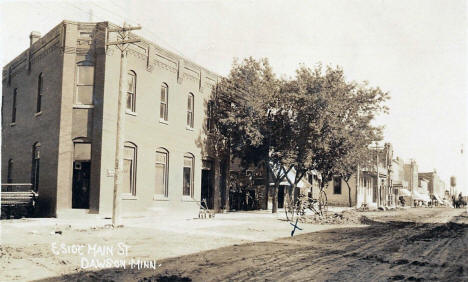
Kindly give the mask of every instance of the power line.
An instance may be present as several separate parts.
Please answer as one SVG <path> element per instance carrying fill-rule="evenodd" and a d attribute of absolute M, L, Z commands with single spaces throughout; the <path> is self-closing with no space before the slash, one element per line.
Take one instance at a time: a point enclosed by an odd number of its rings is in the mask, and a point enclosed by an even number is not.
<path fill-rule="evenodd" d="M 146 32 L 152 35 L 157 40 L 162 42 L 169 47 L 169 49 L 173 51 L 179 55 L 183 57 L 187 57 L 184 54 L 167 41 L 165 40 L 154 32 L 148 27 L 152 25 L 150 25 L 147 21 L 147 24 L 142 32 Z M 141 23 L 140 23 L 127 16 L 128 17 L 125 17 L 120 14 L 110 10 L 95 3 L 94 4 L 94 5 L 102 10 L 103 10 L 110 14 L 115 14 L 121 18 L 127 21 L 136 25 L 138 25 L 142 23 L 144 24 L 143 20 Z M 118 8 L 124 9 L 123 7 L 119 6 L 114 3 L 111 2 L 110 4 Z M 143 12 L 144 16 L 144 17 L 141 18 L 145 18 L 149 15 Z"/>

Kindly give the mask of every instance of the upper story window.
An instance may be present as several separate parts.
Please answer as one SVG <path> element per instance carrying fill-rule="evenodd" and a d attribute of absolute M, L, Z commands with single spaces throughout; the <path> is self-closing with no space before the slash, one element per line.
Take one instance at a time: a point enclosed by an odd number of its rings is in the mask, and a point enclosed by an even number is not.
<path fill-rule="evenodd" d="M 16 115 L 17 99 L 17 88 L 15 88 L 13 92 L 13 96 L 12 99 L 13 97 L 12 106 L 12 112 L 11 123 L 15 123 L 16 121 Z"/>
<path fill-rule="evenodd" d="M 194 124 L 194 95 L 191 93 L 188 94 L 187 105 L 187 127 L 189 128 L 193 128 Z"/>
<path fill-rule="evenodd" d="M 206 129 L 208 132 L 212 132 L 213 130 L 214 125 L 213 122 L 213 114 L 214 102 L 210 100 L 207 104 L 207 116 Z"/>
<path fill-rule="evenodd" d="M 135 196 L 136 194 L 136 172 L 137 150 L 137 146 L 134 144 L 129 142 L 125 142 L 124 147 L 123 175 L 122 180 L 123 184 L 122 191 L 123 194 L 129 194 Z"/>
<path fill-rule="evenodd" d="M 41 73 L 38 78 L 37 94 L 36 109 L 36 113 L 42 112 L 41 111 L 42 102 L 43 90 L 43 74 Z"/>
<path fill-rule="evenodd" d="M 127 83 L 127 100 L 126 107 L 127 111 L 134 112 L 136 111 L 136 74 L 133 70 L 128 72 Z"/>
<path fill-rule="evenodd" d="M 160 101 L 160 120 L 165 121 L 169 120 L 168 119 L 168 88 L 167 84 L 163 83 L 161 86 Z"/>
<path fill-rule="evenodd" d="M 168 168 L 169 154 L 167 150 L 163 148 L 159 148 L 156 152 L 155 168 L 156 172 L 156 181 L 155 194 L 159 195 L 163 195 L 165 197 L 169 196 L 168 195 Z"/>
<path fill-rule="evenodd" d="M 84 61 L 77 64 L 77 68 L 76 75 L 77 75 L 76 82 L 76 90 L 74 104 L 77 105 L 93 105 L 93 100 L 94 78 L 94 66 L 92 62 Z"/>

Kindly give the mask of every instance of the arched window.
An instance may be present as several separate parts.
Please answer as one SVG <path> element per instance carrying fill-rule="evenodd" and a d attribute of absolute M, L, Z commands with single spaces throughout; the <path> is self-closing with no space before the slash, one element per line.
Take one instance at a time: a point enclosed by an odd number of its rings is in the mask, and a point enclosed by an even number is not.
<path fill-rule="evenodd" d="M 36 193 L 39 189 L 39 185 L 40 165 L 40 149 L 41 145 L 38 141 L 33 145 L 32 152 L 32 167 L 31 180 L 32 188 Z"/>
<path fill-rule="evenodd" d="M 41 112 L 41 108 L 43 92 L 43 74 L 41 73 L 38 78 L 37 96 L 36 113 L 37 113 Z"/>
<path fill-rule="evenodd" d="M 74 103 L 76 105 L 92 105 L 93 103 L 94 74 L 94 64 L 89 61 L 83 61 L 78 63 L 77 62 L 76 79 L 76 91 Z"/>
<path fill-rule="evenodd" d="M 155 191 L 155 195 L 162 195 L 167 198 L 168 194 L 168 172 L 169 152 L 164 148 L 159 148 L 156 150 L 155 169 L 156 174 Z"/>
<path fill-rule="evenodd" d="M 7 180 L 7 183 L 11 183 L 14 181 L 12 181 L 13 165 L 13 159 L 9 159 L 8 162 Z"/>
<path fill-rule="evenodd" d="M 127 100 L 126 109 L 131 112 L 135 112 L 136 110 L 136 74 L 133 70 L 128 72 L 127 87 Z"/>
<path fill-rule="evenodd" d="M 16 121 L 16 116 L 17 100 L 17 88 L 15 88 L 13 94 L 12 108 L 12 112 L 11 123 L 15 123 Z"/>
<path fill-rule="evenodd" d="M 190 153 L 186 153 L 184 156 L 183 178 L 183 195 L 185 196 L 189 196 L 193 197 L 193 183 L 194 179 L 193 175 L 194 169 L 194 156 Z"/>
<path fill-rule="evenodd" d="M 166 83 L 162 83 L 161 87 L 160 100 L 160 120 L 165 121 L 169 120 L 168 119 L 168 87 Z"/>
<path fill-rule="evenodd" d="M 187 127 L 192 128 L 193 128 L 194 122 L 194 95 L 191 93 L 188 94 L 187 105 Z"/>
<path fill-rule="evenodd" d="M 125 142 L 124 147 L 123 170 L 122 181 L 123 185 L 122 192 L 124 194 L 128 194 L 136 196 L 136 174 L 137 164 L 136 166 L 137 158 L 137 146 L 133 143 L 129 142 Z"/>

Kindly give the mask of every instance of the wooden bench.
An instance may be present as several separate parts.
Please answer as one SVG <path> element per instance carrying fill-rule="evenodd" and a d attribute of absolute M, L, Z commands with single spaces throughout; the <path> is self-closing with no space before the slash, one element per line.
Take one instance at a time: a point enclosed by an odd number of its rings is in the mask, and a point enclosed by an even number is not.
<path fill-rule="evenodd" d="M 2 184 L 0 198 L 2 217 L 10 218 L 12 215 L 17 218 L 22 216 L 24 214 L 29 217 L 33 215 L 38 195 L 37 193 L 31 190 L 31 184 Z"/>

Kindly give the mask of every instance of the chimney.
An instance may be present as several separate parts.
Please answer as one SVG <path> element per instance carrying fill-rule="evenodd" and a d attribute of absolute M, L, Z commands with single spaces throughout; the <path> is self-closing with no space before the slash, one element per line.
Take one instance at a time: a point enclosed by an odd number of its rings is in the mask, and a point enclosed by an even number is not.
<path fill-rule="evenodd" d="M 36 31 L 32 31 L 29 37 L 30 37 L 30 47 L 38 40 L 39 40 L 41 36 L 40 32 Z"/>

